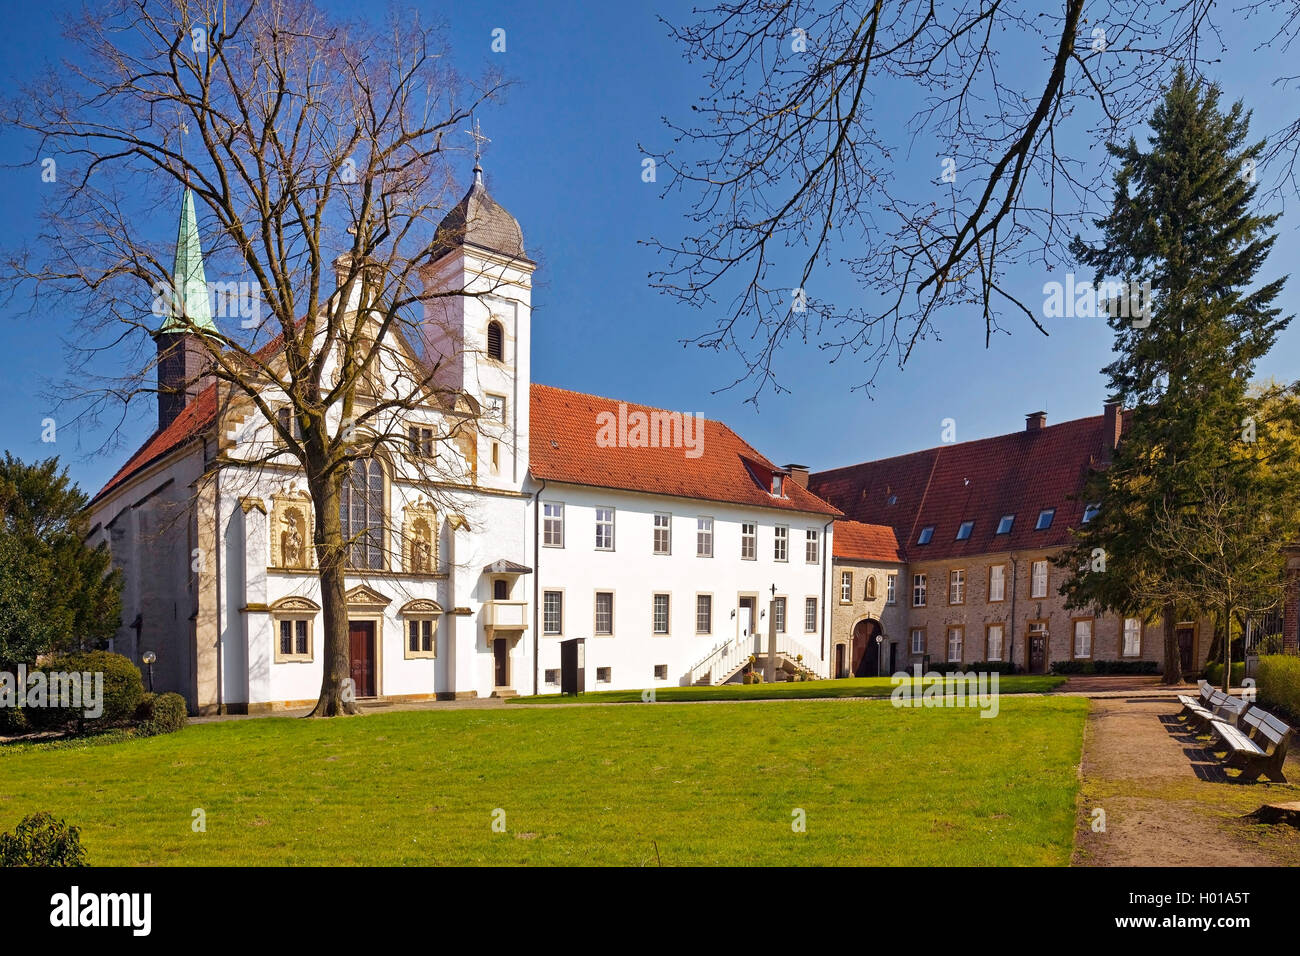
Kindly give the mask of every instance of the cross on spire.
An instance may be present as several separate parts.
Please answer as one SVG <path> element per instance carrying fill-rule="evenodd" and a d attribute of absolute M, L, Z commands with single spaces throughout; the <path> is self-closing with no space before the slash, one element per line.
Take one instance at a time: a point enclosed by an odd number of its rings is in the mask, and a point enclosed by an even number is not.
<path fill-rule="evenodd" d="M 476 183 L 482 185 L 481 148 L 483 143 L 490 142 L 490 139 L 481 133 L 479 123 L 476 117 L 473 120 L 473 128 L 465 131 L 474 141 L 475 159 L 474 171 Z"/>

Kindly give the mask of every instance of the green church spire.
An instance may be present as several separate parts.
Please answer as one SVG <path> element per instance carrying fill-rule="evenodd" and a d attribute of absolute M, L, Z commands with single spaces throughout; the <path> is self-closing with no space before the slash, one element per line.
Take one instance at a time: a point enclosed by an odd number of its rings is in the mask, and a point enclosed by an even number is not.
<path fill-rule="evenodd" d="M 184 193 L 172 276 L 173 294 L 169 317 L 160 329 L 162 333 L 196 330 L 218 333 L 211 316 L 210 301 L 199 237 L 193 194 L 187 186 Z"/>

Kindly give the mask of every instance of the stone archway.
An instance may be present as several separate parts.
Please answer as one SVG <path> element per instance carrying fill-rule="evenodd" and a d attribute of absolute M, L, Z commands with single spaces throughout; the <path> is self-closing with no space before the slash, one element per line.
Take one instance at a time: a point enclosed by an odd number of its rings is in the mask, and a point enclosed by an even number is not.
<path fill-rule="evenodd" d="M 851 675 L 855 677 L 873 677 L 879 674 L 879 655 L 880 645 L 876 640 L 882 629 L 879 621 L 869 618 L 864 618 L 856 623 L 853 628 L 850 658 Z"/>

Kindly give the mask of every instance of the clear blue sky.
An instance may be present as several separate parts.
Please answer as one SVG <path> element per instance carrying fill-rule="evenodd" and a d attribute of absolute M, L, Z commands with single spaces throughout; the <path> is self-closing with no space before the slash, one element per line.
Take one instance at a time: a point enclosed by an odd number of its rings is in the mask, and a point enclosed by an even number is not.
<path fill-rule="evenodd" d="M 987 351 L 979 313 L 946 315 L 941 340 L 924 342 L 905 369 L 885 368 L 872 398 L 851 389 L 865 374 L 850 358 L 831 365 L 812 346 L 788 348 L 778 368 L 790 394 L 765 396 L 758 410 L 744 403 L 746 386 L 713 394 L 741 373 L 737 358 L 680 344 L 710 325 L 713 317 L 683 307 L 647 287 L 656 258 L 636 240 L 682 234 L 684 203 L 642 182 L 638 142 L 667 145 L 661 115 L 683 116 L 702 85 L 697 69 L 684 61 L 655 14 L 681 20 L 690 3 L 588 3 L 420 4 L 447 19 L 458 67 L 472 75 L 491 59 L 518 83 L 504 102 L 482 113 L 488 189 L 521 222 L 528 250 L 541 264 L 534 299 L 534 380 L 705 415 L 725 421 L 776 462 L 801 462 L 820 469 L 937 445 L 943 418 L 955 418 L 960 441 L 1022 428 L 1024 412 L 1045 408 L 1051 422 L 1100 413 L 1105 385 L 1100 369 L 1109 361 L 1111 334 L 1102 319 L 1058 319 L 1045 339 L 1024 321 L 1007 318 L 1012 335 L 997 336 Z M 91 493 L 152 430 L 157 412 L 143 400 L 114 455 L 86 458 L 85 448 L 101 445 L 102 437 L 61 431 L 54 445 L 40 442 L 41 421 L 51 412 L 37 392 L 63 369 L 60 337 L 77 334 L 59 315 L 20 316 L 0 308 L 0 351 L 8 357 L 9 378 L 0 396 L 0 445 L 25 459 L 60 454 L 84 488 Z M 1276 58 L 1256 56 L 1246 38 L 1228 34 L 1231 47 L 1215 74 L 1229 99 L 1241 98 L 1255 111 L 1254 134 L 1263 135 L 1296 118 L 1296 95 L 1269 87 Z M 0 41 L 0 72 L 7 88 L 36 64 L 65 54 L 56 20 L 10 12 Z M 41 186 L 37 169 L 0 170 L 0 205 L 9 237 L 33 230 Z M 1300 374 L 1299 321 L 1285 334 L 1257 374 L 1291 380 Z M 1269 276 L 1295 270 L 1299 218 L 1294 210 L 1281 222 L 1281 236 L 1267 269 Z M 1040 300 L 1044 273 L 1026 272 L 1016 286 L 1031 301 Z M 1299 275 L 1284 294 L 1286 312 L 1300 312 Z M 490 53 L 491 30 L 507 29 L 507 53 Z M 846 302 L 858 293 L 847 280 L 823 293 Z M 10 130 L 0 136 L 9 163 L 22 153 Z M 906 117 L 878 107 L 881 125 L 898 127 Z M 174 235 L 174 211 L 157 225 L 163 235 Z M 381 7 L 360 2 L 338 5 L 351 12 Z M 1026 82 L 1041 83 L 1042 64 L 1034 63 Z M 1077 144 L 1080 157 L 1097 148 L 1087 141 Z"/>

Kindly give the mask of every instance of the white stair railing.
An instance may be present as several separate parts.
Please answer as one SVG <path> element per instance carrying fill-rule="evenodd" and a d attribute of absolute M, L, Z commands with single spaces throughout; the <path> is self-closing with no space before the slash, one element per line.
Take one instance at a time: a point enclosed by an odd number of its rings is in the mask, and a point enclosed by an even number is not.
<path fill-rule="evenodd" d="M 761 635 L 755 634 L 726 641 L 718 645 L 688 671 L 687 684 L 694 684 L 708 674 L 710 684 L 718 684 L 727 679 L 753 655 L 761 661 L 766 653 L 765 638 Z M 803 659 L 798 663 L 817 676 L 824 678 L 823 663 L 813 651 L 787 635 L 777 634 L 777 652 L 794 661 L 801 655 Z"/>

